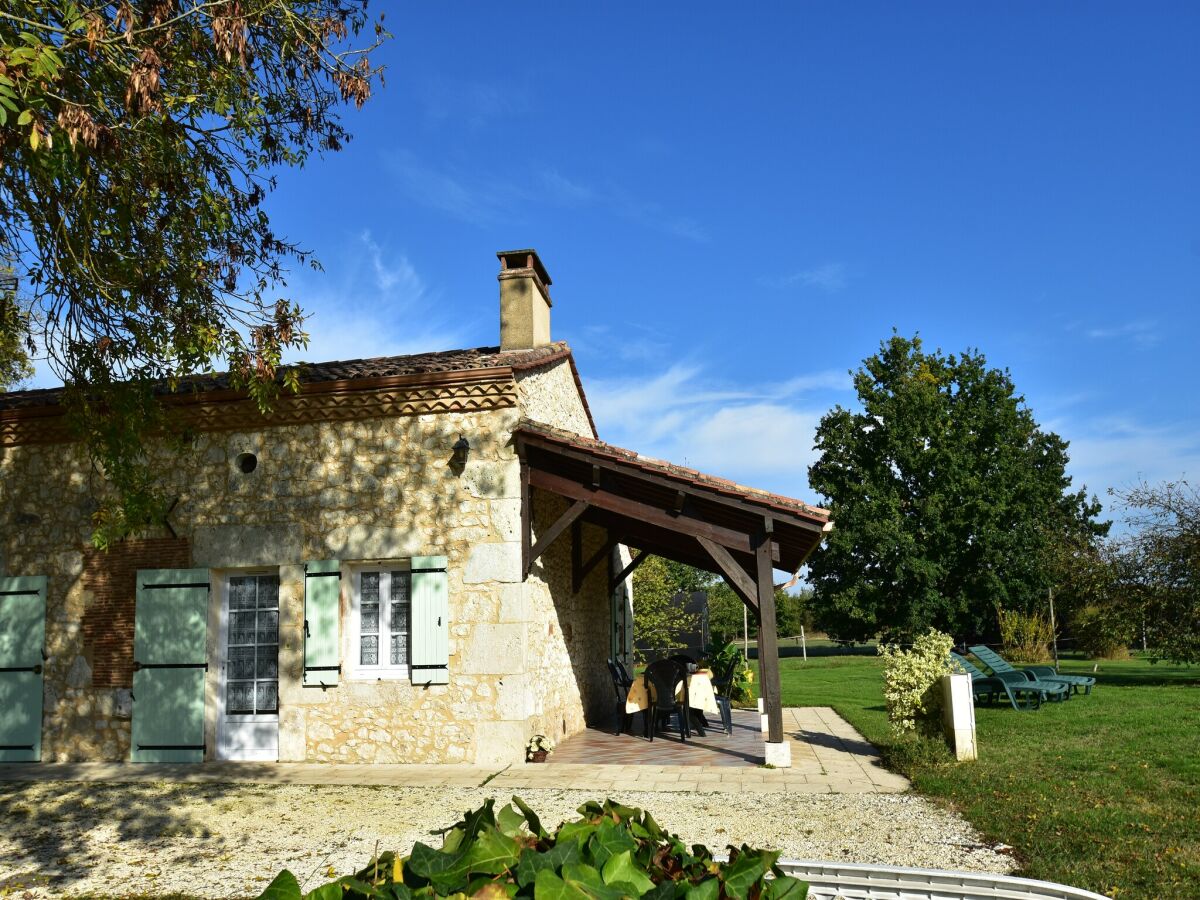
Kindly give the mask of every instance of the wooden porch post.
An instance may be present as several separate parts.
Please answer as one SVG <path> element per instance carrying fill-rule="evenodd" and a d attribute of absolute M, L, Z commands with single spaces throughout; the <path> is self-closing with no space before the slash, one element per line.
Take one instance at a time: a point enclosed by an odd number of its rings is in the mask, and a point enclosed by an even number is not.
<path fill-rule="evenodd" d="M 758 610 L 758 649 L 762 694 L 768 722 L 768 743 L 781 744 L 784 740 L 782 718 L 781 685 L 779 669 L 775 602 L 771 548 L 773 527 L 773 521 L 767 517 L 755 551 Z"/>

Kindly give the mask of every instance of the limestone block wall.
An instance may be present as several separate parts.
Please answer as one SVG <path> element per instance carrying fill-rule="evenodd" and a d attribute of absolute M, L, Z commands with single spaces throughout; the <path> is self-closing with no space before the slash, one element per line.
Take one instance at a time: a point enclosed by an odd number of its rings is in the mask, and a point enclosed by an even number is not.
<path fill-rule="evenodd" d="M 501 764 L 522 760 L 525 741 L 535 732 L 560 734 L 581 729 L 594 693 L 592 656 L 603 671 L 606 600 L 571 598 L 568 543 L 556 547 L 527 585 L 521 583 L 519 469 L 510 434 L 521 414 L 513 409 L 266 428 L 260 431 L 200 434 L 190 455 L 162 461 L 168 490 L 180 498 L 169 521 L 190 548 L 191 566 L 211 569 L 209 659 L 216 663 L 221 581 L 231 572 L 260 568 L 280 575 L 280 759 L 357 762 L 459 762 Z M 43 760 L 127 759 L 130 727 L 128 689 L 108 675 L 96 685 L 89 666 L 97 648 L 82 626 L 91 609 L 93 625 L 102 603 L 83 574 L 92 514 L 105 486 L 72 445 L 6 447 L 0 457 L 0 554 L 6 573 L 49 575 Z M 300 687 L 303 661 L 303 562 L 312 559 L 340 559 L 345 572 L 358 563 L 430 554 L 447 555 L 450 593 L 450 684 L 418 687 L 406 681 L 348 681 L 328 690 Z M 217 746 L 217 666 L 212 665 L 207 686 L 208 748 Z M 451 447 L 462 433 L 472 444 L 470 459 L 460 472 L 451 467 Z M 243 452 L 256 454 L 258 467 L 247 475 L 234 462 Z M 182 560 L 174 556 L 145 567 L 177 567 Z M 349 603 L 349 578 L 343 580 L 343 614 Z"/>
<path fill-rule="evenodd" d="M 524 415 L 533 420 L 589 437 L 593 436 L 592 427 L 569 361 L 564 359 L 551 365 L 518 373 L 516 378 L 519 398 Z"/>

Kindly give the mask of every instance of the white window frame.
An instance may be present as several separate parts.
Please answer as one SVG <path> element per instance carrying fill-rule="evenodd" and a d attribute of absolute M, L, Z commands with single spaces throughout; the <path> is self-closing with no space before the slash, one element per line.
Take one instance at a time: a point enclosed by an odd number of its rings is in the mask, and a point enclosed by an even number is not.
<path fill-rule="evenodd" d="M 397 560 L 389 563 L 356 566 L 351 569 L 351 597 L 345 659 L 349 662 L 349 677 L 361 680 L 400 680 L 410 678 L 410 664 L 390 665 L 390 618 L 391 598 L 390 584 L 392 572 L 411 572 L 410 560 Z M 389 660 L 376 666 L 360 664 L 361 644 L 361 574 L 374 572 L 380 573 L 380 625 L 378 649 L 380 660 Z M 410 580 L 409 607 L 408 657 L 411 662 L 412 644 L 412 597 Z"/>

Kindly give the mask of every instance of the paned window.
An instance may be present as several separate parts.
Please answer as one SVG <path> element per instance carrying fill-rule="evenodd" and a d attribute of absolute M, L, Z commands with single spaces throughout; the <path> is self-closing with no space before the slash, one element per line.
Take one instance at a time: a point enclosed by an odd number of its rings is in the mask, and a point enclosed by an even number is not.
<path fill-rule="evenodd" d="M 356 673 L 381 677 L 400 677 L 408 674 L 411 609 L 411 576 L 409 570 L 389 568 L 359 570 L 355 579 L 353 645 Z"/>
<path fill-rule="evenodd" d="M 276 714 L 278 709 L 279 578 L 275 575 L 248 575 L 230 577 L 228 584 L 229 617 L 227 638 L 226 713 L 236 715 Z"/>

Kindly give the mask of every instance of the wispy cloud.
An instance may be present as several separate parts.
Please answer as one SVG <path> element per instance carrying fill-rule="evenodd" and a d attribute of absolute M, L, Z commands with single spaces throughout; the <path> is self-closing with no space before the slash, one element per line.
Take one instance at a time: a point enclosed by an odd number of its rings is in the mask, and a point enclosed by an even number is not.
<path fill-rule="evenodd" d="M 531 108 L 531 97 L 528 90 L 518 85 L 457 79 L 439 75 L 420 79 L 416 89 L 416 96 L 428 124 L 435 126 L 446 124 L 476 130 L 499 118 L 527 114 Z"/>
<path fill-rule="evenodd" d="M 1117 340 L 1131 343 L 1139 348 L 1144 349 L 1154 346 L 1162 340 L 1157 321 L 1140 320 L 1109 327 L 1093 327 L 1085 329 L 1084 333 L 1087 338 L 1094 340 Z"/>
<path fill-rule="evenodd" d="M 325 272 L 294 279 L 292 294 L 309 315 L 304 327 L 311 337 L 307 348 L 289 353 L 288 361 L 320 361 L 418 353 L 461 346 L 465 336 L 443 316 L 437 292 L 431 289 L 405 254 L 380 243 L 370 232 L 360 233 L 338 259 L 330 261 Z M 369 302 L 353 304 L 347 298 L 369 298 Z"/>
<path fill-rule="evenodd" d="M 617 444 L 729 478 L 805 499 L 815 500 L 807 482 L 807 468 L 816 459 L 813 442 L 818 419 L 850 384 L 845 373 L 829 371 L 802 374 L 779 384 L 747 385 L 723 383 L 699 363 L 679 362 L 659 371 L 621 379 L 592 379 L 587 382 L 589 400 L 603 437 Z"/>
<path fill-rule="evenodd" d="M 430 166 L 408 150 L 400 150 L 391 154 L 386 164 L 402 191 L 414 202 L 454 218 L 474 225 L 487 226 L 502 221 L 510 223 L 520 221 L 519 211 L 528 199 L 526 192 L 514 186 L 510 180 L 487 179 L 449 167 Z"/>
<path fill-rule="evenodd" d="M 758 281 L 765 286 L 778 289 L 798 287 L 813 288 L 829 293 L 835 293 L 844 289 L 847 285 L 849 277 L 847 266 L 841 262 L 828 262 L 823 264 L 781 276 L 763 276 Z"/>

